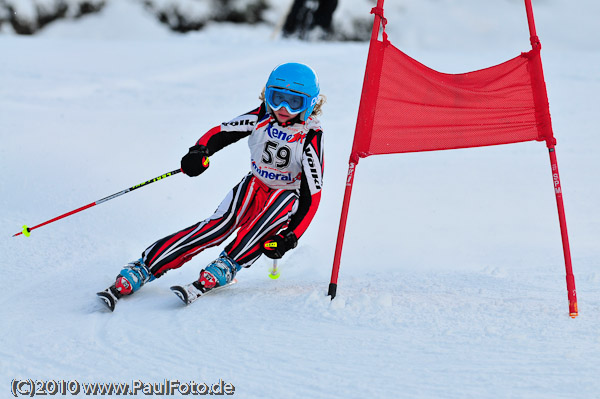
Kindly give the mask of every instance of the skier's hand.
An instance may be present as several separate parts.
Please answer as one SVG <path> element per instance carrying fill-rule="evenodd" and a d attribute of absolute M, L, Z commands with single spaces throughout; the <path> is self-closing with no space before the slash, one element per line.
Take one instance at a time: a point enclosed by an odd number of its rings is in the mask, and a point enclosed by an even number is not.
<path fill-rule="evenodd" d="M 262 243 L 261 249 L 264 254 L 268 257 L 272 259 L 278 259 L 282 258 L 285 253 L 291 249 L 296 248 L 298 240 L 296 236 L 293 231 L 285 232 L 285 231 L 270 237 Z"/>
<path fill-rule="evenodd" d="M 189 151 L 181 160 L 181 169 L 186 175 L 191 176 L 197 176 L 204 172 L 209 166 L 208 150 L 205 146 L 201 145 L 195 145 L 189 149 Z"/>

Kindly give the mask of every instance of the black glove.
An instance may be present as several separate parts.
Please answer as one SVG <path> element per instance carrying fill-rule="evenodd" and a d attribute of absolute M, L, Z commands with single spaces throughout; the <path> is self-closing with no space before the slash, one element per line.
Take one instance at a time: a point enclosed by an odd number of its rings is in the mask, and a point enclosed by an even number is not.
<path fill-rule="evenodd" d="M 285 232 L 285 231 L 270 237 L 262 243 L 261 249 L 264 254 L 268 257 L 272 259 L 278 259 L 282 258 L 285 253 L 291 249 L 295 248 L 297 246 L 298 240 L 296 236 L 293 231 Z"/>
<path fill-rule="evenodd" d="M 189 149 L 189 151 L 181 160 L 181 169 L 186 175 L 191 176 L 197 176 L 204 172 L 209 166 L 208 150 L 205 146 L 201 145 L 195 145 Z"/>

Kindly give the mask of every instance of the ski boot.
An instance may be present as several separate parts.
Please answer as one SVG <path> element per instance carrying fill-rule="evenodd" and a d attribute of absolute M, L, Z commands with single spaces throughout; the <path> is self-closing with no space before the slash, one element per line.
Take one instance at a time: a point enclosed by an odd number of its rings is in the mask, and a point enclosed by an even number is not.
<path fill-rule="evenodd" d="M 223 251 L 218 258 L 202 269 L 198 280 L 193 283 L 195 287 L 204 293 L 212 289 L 220 286 L 224 286 L 232 282 L 236 274 L 242 267 L 229 257 L 225 251 Z"/>
<path fill-rule="evenodd" d="M 144 263 L 142 257 L 138 260 L 127 264 L 120 272 L 115 281 L 115 289 L 119 294 L 119 298 L 126 295 L 130 295 L 141 288 L 145 283 L 154 280 L 155 278 Z"/>
<path fill-rule="evenodd" d="M 205 294 L 211 292 L 215 292 L 223 288 L 236 282 L 234 278 L 236 274 L 242 267 L 233 260 L 223 251 L 219 258 L 209 264 L 205 269 L 201 270 L 198 280 L 186 285 L 176 285 L 169 288 L 187 305 L 192 303 Z"/>
<path fill-rule="evenodd" d="M 128 263 L 121 271 L 117 277 L 115 283 L 105 290 L 97 293 L 97 295 L 110 310 L 114 311 L 116 304 L 121 297 L 129 295 L 136 291 L 147 282 L 155 279 L 141 259 Z"/>

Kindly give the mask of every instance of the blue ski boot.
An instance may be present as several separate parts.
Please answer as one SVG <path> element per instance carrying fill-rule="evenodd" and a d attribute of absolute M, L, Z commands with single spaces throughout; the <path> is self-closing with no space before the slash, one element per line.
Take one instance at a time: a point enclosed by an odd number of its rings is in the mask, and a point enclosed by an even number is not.
<path fill-rule="evenodd" d="M 237 273 L 242 267 L 229 257 L 225 251 L 223 251 L 218 258 L 209 264 L 205 269 L 201 270 L 199 278 L 194 284 L 194 285 L 203 292 L 205 292 L 216 287 L 226 285 L 232 281 Z"/>
<path fill-rule="evenodd" d="M 121 296 L 132 294 L 140 288 L 147 282 L 154 280 L 155 278 L 144 263 L 142 257 L 138 260 L 127 264 L 120 272 L 116 279 L 115 288 Z"/>

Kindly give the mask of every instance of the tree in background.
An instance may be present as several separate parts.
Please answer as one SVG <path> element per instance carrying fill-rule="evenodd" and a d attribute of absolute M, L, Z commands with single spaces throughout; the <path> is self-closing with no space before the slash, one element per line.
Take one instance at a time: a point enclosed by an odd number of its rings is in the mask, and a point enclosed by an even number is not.
<path fill-rule="evenodd" d="M 295 37 L 304 40 L 321 40 L 362 41 L 369 40 L 373 17 L 368 14 L 376 0 L 347 0 L 343 2 L 336 0 L 0 0 L 0 33 L 14 33 L 22 35 L 33 35 L 49 24 L 61 20 L 75 19 L 94 13 L 100 13 L 112 4 L 127 1 L 131 6 L 143 9 L 172 31 L 183 33 L 202 30 L 207 24 L 224 22 L 246 24 L 263 24 L 275 26 L 272 37 Z"/>
<path fill-rule="evenodd" d="M 192 31 L 198 31 L 204 28 L 207 23 L 212 22 L 224 22 L 254 24 L 264 22 L 263 12 L 270 7 L 268 0 L 140 0 L 144 5 L 147 11 L 156 16 L 159 21 L 167 26 L 173 31 L 181 33 L 186 33 Z"/>
<path fill-rule="evenodd" d="M 94 13 L 100 11 L 105 5 L 105 0 L 48 0 L 44 1 L 26 0 L 0 0 L 0 30 L 3 24 L 10 25 L 15 33 L 23 35 L 30 35 L 34 34 L 45 26 L 54 21 L 65 18 L 76 19 L 88 14 Z"/>

